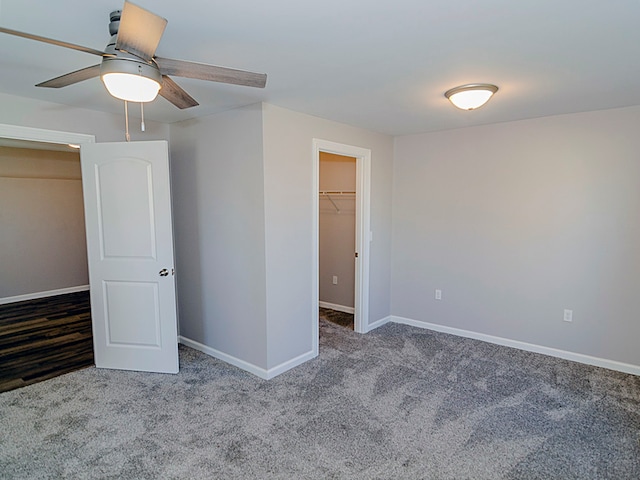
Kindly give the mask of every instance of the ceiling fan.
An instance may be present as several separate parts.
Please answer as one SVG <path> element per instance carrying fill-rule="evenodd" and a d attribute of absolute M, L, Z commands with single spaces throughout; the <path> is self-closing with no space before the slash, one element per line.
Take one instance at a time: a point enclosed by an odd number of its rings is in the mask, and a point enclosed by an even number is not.
<path fill-rule="evenodd" d="M 197 106 L 198 102 L 172 80 L 169 75 L 261 88 L 265 88 L 267 75 L 194 62 L 158 57 L 155 52 L 167 24 L 167 20 L 126 0 L 123 9 L 114 11 L 110 15 L 109 31 L 112 36 L 104 51 L 1 27 L 0 32 L 22 37 L 80 51 L 102 57 L 102 63 L 88 67 L 39 83 L 36 87 L 60 88 L 99 76 L 112 96 L 126 101 L 143 102 L 151 101 L 159 94 L 180 109 Z"/>

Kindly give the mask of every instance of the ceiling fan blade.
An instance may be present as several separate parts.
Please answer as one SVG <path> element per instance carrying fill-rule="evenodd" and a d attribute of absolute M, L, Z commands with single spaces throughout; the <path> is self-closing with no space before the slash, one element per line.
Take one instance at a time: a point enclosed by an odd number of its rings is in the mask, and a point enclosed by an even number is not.
<path fill-rule="evenodd" d="M 180 109 L 184 109 L 200 105 L 195 99 L 194 99 L 183 89 L 169 77 L 163 74 L 163 85 L 159 92 L 159 94 Z"/>
<path fill-rule="evenodd" d="M 27 33 L 14 30 L 2 27 L 0 27 L 0 32 L 5 33 L 12 35 L 47 43 L 58 46 L 72 49 L 92 54 L 99 56 L 103 56 L 104 52 L 87 47 L 82 46 L 49 38 Z"/>
<path fill-rule="evenodd" d="M 121 16 L 115 47 L 118 50 L 122 50 L 137 56 L 149 62 L 152 59 L 167 24 L 167 20 L 132 3 L 125 1 Z"/>
<path fill-rule="evenodd" d="M 98 64 L 60 76 L 38 84 L 35 86 L 38 87 L 59 88 L 74 84 L 82 81 L 96 77 L 100 75 L 100 65 Z"/>
<path fill-rule="evenodd" d="M 180 60 L 156 57 L 155 60 L 159 67 L 162 74 L 212 81 L 260 88 L 264 88 L 266 84 L 267 75 L 224 67 Z"/>

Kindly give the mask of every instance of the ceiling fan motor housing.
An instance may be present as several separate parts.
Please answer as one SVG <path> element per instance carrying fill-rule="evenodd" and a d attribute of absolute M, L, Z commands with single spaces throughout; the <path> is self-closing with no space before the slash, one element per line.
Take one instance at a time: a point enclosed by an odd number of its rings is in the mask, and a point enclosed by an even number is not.
<path fill-rule="evenodd" d="M 111 36 L 116 35 L 118 31 L 122 12 L 121 10 L 116 10 L 110 13 L 110 15 L 109 32 Z"/>
<path fill-rule="evenodd" d="M 149 64 L 138 58 L 132 55 L 119 53 L 117 57 L 111 57 L 105 56 L 102 61 L 100 69 L 100 76 L 110 73 L 125 73 L 133 75 L 138 75 L 152 79 L 162 86 L 162 76 L 157 66 L 153 63 Z"/>
<path fill-rule="evenodd" d="M 155 62 L 147 62 L 137 56 L 115 48 L 122 10 L 114 10 L 110 15 L 109 31 L 111 35 L 111 38 L 105 49 L 105 54 L 102 60 L 100 70 L 100 76 L 110 73 L 125 73 L 135 75 L 140 75 L 154 80 L 162 86 L 162 76 Z"/>

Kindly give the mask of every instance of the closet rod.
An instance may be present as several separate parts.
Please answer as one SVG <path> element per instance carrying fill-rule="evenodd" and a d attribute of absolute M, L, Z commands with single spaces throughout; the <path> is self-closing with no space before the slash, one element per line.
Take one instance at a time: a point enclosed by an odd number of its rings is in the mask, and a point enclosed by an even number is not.
<path fill-rule="evenodd" d="M 328 191 L 320 191 L 319 194 L 322 195 L 331 195 L 335 196 L 348 195 L 354 195 L 357 193 L 354 191 L 346 191 L 330 190 Z"/>

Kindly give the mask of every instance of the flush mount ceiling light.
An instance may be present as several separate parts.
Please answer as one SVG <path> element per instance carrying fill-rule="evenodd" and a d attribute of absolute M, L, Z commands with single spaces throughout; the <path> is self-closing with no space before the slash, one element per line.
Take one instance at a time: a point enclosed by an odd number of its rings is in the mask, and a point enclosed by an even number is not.
<path fill-rule="evenodd" d="M 102 62 L 100 69 L 101 78 L 106 88 L 111 95 L 119 99 L 132 102 L 149 102 L 155 99 L 162 85 L 162 76 L 158 68 L 152 63 L 147 63 L 136 59 L 122 58 L 111 58 L 105 57 Z"/>
<path fill-rule="evenodd" d="M 444 94 L 446 98 L 450 100 L 453 105 L 462 110 L 473 110 L 478 108 L 487 103 L 494 93 L 498 91 L 498 87 L 491 84 L 469 84 L 450 89 Z"/>

